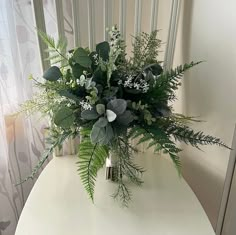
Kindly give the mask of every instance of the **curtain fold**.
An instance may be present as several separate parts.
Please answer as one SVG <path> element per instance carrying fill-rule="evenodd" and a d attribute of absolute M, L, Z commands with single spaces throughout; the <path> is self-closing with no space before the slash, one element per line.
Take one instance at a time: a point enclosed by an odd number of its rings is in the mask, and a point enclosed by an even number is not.
<path fill-rule="evenodd" d="M 14 185 L 29 175 L 39 159 L 44 148 L 44 136 L 46 123 L 38 117 L 30 118 L 23 115 L 14 115 L 19 109 L 19 104 L 30 98 L 35 90 L 31 82 L 28 78 L 31 73 L 38 77 L 41 75 L 39 55 L 33 16 L 31 1 L 25 0 L 1 0 L 0 3 L 0 235 L 13 235 L 22 209 L 33 185 L 35 181 L 30 180 L 23 184 L 18 186 Z"/>

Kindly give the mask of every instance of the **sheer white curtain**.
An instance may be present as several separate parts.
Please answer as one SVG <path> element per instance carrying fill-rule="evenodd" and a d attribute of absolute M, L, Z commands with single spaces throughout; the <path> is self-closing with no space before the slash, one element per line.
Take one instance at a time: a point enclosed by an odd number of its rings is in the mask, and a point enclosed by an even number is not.
<path fill-rule="evenodd" d="M 28 175 L 38 160 L 44 148 L 44 133 L 45 123 L 37 117 L 33 119 L 27 118 L 23 115 L 15 116 L 14 113 L 19 110 L 19 104 L 25 100 L 30 98 L 34 89 L 31 82 L 28 78 L 31 73 L 35 76 L 40 76 L 40 60 L 34 25 L 34 19 L 30 0 L 0 0 L 0 235 L 13 235 L 15 230 L 16 225 L 22 209 L 34 182 L 30 180 L 22 185 L 16 187 L 14 185 Z M 44 0 L 44 4 L 47 24 L 51 29 L 52 34 L 56 32 L 56 27 L 55 18 L 53 15 L 53 1 L 48 1 Z"/>

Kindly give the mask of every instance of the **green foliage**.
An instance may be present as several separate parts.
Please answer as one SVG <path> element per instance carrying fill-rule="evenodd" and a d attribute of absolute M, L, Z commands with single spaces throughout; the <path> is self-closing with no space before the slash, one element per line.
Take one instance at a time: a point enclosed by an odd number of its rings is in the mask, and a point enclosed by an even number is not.
<path fill-rule="evenodd" d="M 90 138 L 90 134 L 91 130 L 89 129 L 81 129 L 80 134 L 81 138 L 81 142 L 79 146 L 79 152 L 78 171 L 85 188 L 88 194 L 92 201 L 94 200 L 94 192 L 95 184 L 97 173 L 100 168 L 102 168 L 105 163 L 105 161 L 108 156 L 108 150 L 107 146 L 103 146 L 96 144 L 92 144 Z"/>
<path fill-rule="evenodd" d="M 99 116 L 99 115 L 95 109 L 90 109 L 92 110 L 86 110 L 82 111 L 81 116 L 83 119 L 90 120 L 94 120 L 98 118 Z"/>
<path fill-rule="evenodd" d="M 125 206 L 131 198 L 131 194 L 126 182 L 141 186 L 143 169 L 136 164 L 133 155 L 135 148 L 129 143 L 131 139 L 138 138 L 138 144 L 148 142 L 148 148 L 154 148 L 155 152 L 162 152 L 169 155 L 180 175 L 181 167 L 179 154 L 180 150 L 174 141 L 180 141 L 198 148 L 202 145 L 216 145 L 228 148 L 220 139 L 200 132 L 193 131 L 189 126 L 192 121 L 199 121 L 194 118 L 172 113 L 172 107 L 170 103 L 176 98 L 175 93 L 181 84 L 181 80 L 185 72 L 202 62 L 193 62 L 179 66 L 169 71 L 163 71 L 163 65 L 157 58 L 161 44 L 157 36 L 158 31 L 154 31 L 150 35 L 143 32 L 140 36 L 134 37 L 133 46 L 133 54 L 130 60 L 126 58 L 125 44 L 119 32 L 115 26 L 110 33 L 110 42 L 102 42 L 96 45 L 96 51 L 91 51 L 87 48 L 75 48 L 66 54 L 66 42 L 61 39 L 57 42 L 51 37 L 40 31 L 39 34 L 48 47 L 49 59 L 52 63 L 60 63 L 48 69 L 42 77 L 46 78 L 42 82 L 30 77 L 41 91 L 22 106 L 22 110 L 31 113 L 40 111 L 43 115 L 48 115 L 52 124 L 50 128 L 50 146 L 32 173 L 28 178 L 32 178 L 55 148 L 60 146 L 67 137 L 79 135 L 78 131 L 81 127 L 80 135 L 81 139 L 79 150 L 78 170 L 88 195 L 93 201 L 96 176 L 98 171 L 104 164 L 109 152 L 116 157 L 115 170 L 115 180 L 118 185 L 117 191 L 113 196 L 120 199 Z"/>
<path fill-rule="evenodd" d="M 103 104 L 97 104 L 96 106 L 96 110 L 99 115 L 101 115 L 105 113 L 105 105 Z"/>
<path fill-rule="evenodd" d="M 171 71 L 167 71 L 162 73 L 158 78 L 152 89 L 148 92 L 151 98 L 153 103 L 158 102 L 165 102 L 174 100 L 176 98 L 175 93 L 178 88 L 181 84 L 180 80 L 183 76 L 184 72 L 185 72 L 191 68 L 203 62 L 201 61 L 197 62 L 192 62 L 188 64 L 181 65 L 174 69 L 171 69 Z"/>
<path fill-rule="evenodd" d="M 163 153 L 168 154 L 172 160 L 179 174 L 181 174 L 181 164 L 179 156 L 177 155 L 181 150 L 176 145 L 168 136 L 163 130 L 158 128 L 159 127 L 141 126 L 137 126 L 132 128 L 129 134 L 129 138 L 139 138 L 138 144 L 144 143 L 145 142 L 149 142 L 148 148 L 155 146 L 154 147 L 154 151 L 163 151 Z"/>
<path fill-rule="evenodd" d="M 105 61 L 108 61 L 109 57 L 110 47 L 108 42 L 107 41 L 103 41 L 105 42 L 102 42 L 96 45 L 96 51 L 99 56 Z"/>
<path fill-rule="evenodd" d="M 146 65 L 155 62 L 157 57 L 159 53 L 159 49 L 161 45 L 161 40 L 157 39 L 157 35 L 158 31 L 156 30 L 152 32 L 150 33 L 152 34 L 143 33 L 139 36 L 134 37 L 133 48 L 133 56 L 131 59 L 132 65 L 134 68 L 134 70 L 138 71 Z"/>
<path fill-rule="evenodd" d="M 66 139 L 70 137 L 73 133 L 70 130 L 68 131 L 59 132 L 59 131 L 53 128 L 51 128 L 51 138 L 48 138 L 47 140 L 47 144 L 49 145 L 45 150 L 41 157 L 40 161 L 37 164 L 33 169 L 30 175 L 28 176 L 22 181 L 15 185 L 19 185 L 31 179 L 33 180 L 38 173 L 40 169 L 41 169 L 45 162 L 50 156 L 53 152 L 56 147 L 60 147 Z"/>
<path fill-rule="evenodd" d="M 51 67 L 46 71 L 44 72 L 43 77 L 44 78 L 49 81 L 56 81 L 62 77 L 63 76 L 60 70 L 57 66 L 53 66 Z"/>
<path fill-rule="evenodd" d="M 84 49 L 80 47 L 78 48 L 74 51 L 74 52 L 72 57 L 76 63 L 77 63 L 82 66 L 82 67 L 87 68 L 91 67 L 92 62 L 89 56 L 89 53 Z"/>
<path fill-rule="evenodd" d="M 208 135 L 206 135 L 201 131 L 196 132 L 189 127 L 185 125 L 179 125 L 175 123 L 171 123 L 168 127 L 166 131 L 166 132 L 168 135 L 172 135 L 175 139 L 186 144 L 190 144 L 194 147 L 199 148 L 199 145 L 216 145 L 230 149 L 229 147 L 218 138 Z"/>
<path fill-rule="evenodd" d="M 65 106 L 62 106 L 55 112 L 54 117 L 54 123 L 58 126 L 62 127 L 63 129 L 67 129 L 71 127 L 73 124 L 75 120 L 75 116 L 73 110 Z"/>
<path fill-rule="evenodd" d="M 143 182 L 141 178 L 143 173 L 144 173 L 144 169 L 136 164 L 133 160 L 132 155 L 132 151 L 136 150 L 129 144 L 127 136 L 123 135 L 115 140 L 112 145 L 112 154 L 114 154 L 117 158 L 115 169 L 117 169 L 117 172 L 115 176 L 115 181 L 118 184 L 116 192 L 112 195 L 115 199 L 119 199 L 122 203 L 123 206 L 128 206 L 128 202 L 130 201 L 132 197 L 131 192 L 128 187 L 126 183 L 131 183 L 140 186 Z"/>
<path fill-rule="evenodd" d="M 114 133 L 112 127 L 110 126 L 112 125 L 107 122 L 104 123 L 106 124 L 102 126 L 101 123 L 100 118 L 93 126 L 91 133 L 91 141 L 93 144 L 97 143 L 101 145 L 108 145 L 113 137 L 114 137 Z"/>
<path fill-rule="evenodd" d="M 116 115 L 120 115 L 120 114 L 124 113 L 124 110 L 125 112 L 127 106 L 127 102 L 125 100 L 121 99 L 113 99 L 115 100 L 111 100 L 107 105 L 107 109 L 112 110 Z"/>
<path fill-rule="evenodd" d="M 67 58 L 65 55 L 67 46 L 67 42 L 65 39 L 61 39 L 61 37 L 56 43 L 54 39 L 55 38 L 53 38 L 42 31 L 38 30 L 37 32 L 42 40 L 48 47 L 47 52 L 49 52 L 49 57 L 46 59 L 48 60 L 53 64 L 62 63 L 66 63 L 64 62 L 69 60 Z"/>

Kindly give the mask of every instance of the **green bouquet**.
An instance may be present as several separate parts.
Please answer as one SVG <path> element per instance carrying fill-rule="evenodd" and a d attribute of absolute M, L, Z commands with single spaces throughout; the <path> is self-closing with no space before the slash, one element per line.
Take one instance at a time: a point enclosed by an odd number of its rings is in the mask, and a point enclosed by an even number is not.
<path fill-rule="evenodd" d="M 153 148 L 155 152 L 163 152 L 169 155 L 179 172 L 181 166 L 179 154 L 181 149 L 176 145 L 176 141 L 184 142 L 197 148 L 201 145 L 216 145 L 227 147 L 220 139 L 207 135 L 202 132 L 195 132 L 188 126 L 189 122 L 198 121 L 193 118 L 174 113 L 171 105 L 176 98 L 175 92 L 181 84 L 183 73 L 201 62 L 192 62 L 167 71 L 163 67 L 163 63 L 157 60 L 161 43 L 157 36 L 158 31 L 154 31 L 150 34 L 143 33 L 139 36 L 133 38 L 133 48 L 131 57 L 127 59 L 125 43 L 116 27 L 109 32 L 111 40 L 102 42 L 96 45 L 96 50 L 92 51 L 88 48 L 76 48 L 66 53 L 66 43 L 62 40 L 55 42 L 53 38 L 39 31 L 41 37 L 48 46 L 49 58 L 52 65 L 43 75 L 43 80 L 31 78 L 35 81 L 36 86 L 40 88 L 40 92 L 21 106 L 24 111 L 37 112 L 39 111 L 45 115 L 50 117 L 51 125 L 49 129 L 48 147 L 43 155 L 41 160 L 27 179 L 34 177 L 37 172 L 56 147 L 61 146 L 66 139 L 80 137 L 78 160 L 78 171 L 85 188 L 90 198 L 94 201 L 94 194 L 95 182 L 98 170 L 103 167 L 107 159 L 114 157 L 112 178 L 118 186 L 114 196 L 119 198 L 126 205 L 131 198 L 130 191 L 127 187 L 126 181 L 138 185 L 142 183 L 143 168 L 135 163 L 133 153 L 138 150 L 131 143 L 131 139 L 137 139 L 137 144 L 147 142 L 147 148 Z"/>

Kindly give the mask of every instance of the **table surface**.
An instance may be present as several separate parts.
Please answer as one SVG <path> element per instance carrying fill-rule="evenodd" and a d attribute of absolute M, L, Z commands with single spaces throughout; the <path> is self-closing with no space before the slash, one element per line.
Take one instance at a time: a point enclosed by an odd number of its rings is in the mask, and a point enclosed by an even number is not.
<path fill-rule="evenodd" d="M 21 215 L 16 231 L 15 235 L 106 235 L 110 234 L 115 235 L 121 234 L 126 235 L 213 235 L 215 234 L 205 213 L 195 195 L 183 178 L 178 177 L 177 173 L 171 162 L 163 157 L 142 153 L 144 154 L 138 154 L 136 158 L 146 170 L 144 177 L 144 183 L 142 187 L 132 186 L 133 198 L 128 208 L 121 207 L 119 203 L 110 197 L 116 186 L 114 183 L 105 180 L 105 173 L 103 169 L 99 173 L 95 193 L 95 204 L 91 203 L 81 183 L 80 178 L 77 174 L 76 164 L 77 158 L 72 156 L 54 158 L 48 165 L 40 176 L 31 192 Z"/>

